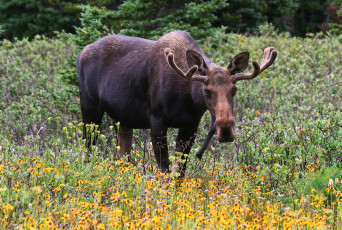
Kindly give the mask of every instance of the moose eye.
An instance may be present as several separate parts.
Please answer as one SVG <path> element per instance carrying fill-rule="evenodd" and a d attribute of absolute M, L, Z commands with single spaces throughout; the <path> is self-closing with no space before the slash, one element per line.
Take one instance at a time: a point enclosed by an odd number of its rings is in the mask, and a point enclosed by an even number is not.
<path fill-rule="evenodd" d="M 211 96 L 211 92 L 209 90 L 205 89 L 204 92 L 204 93 L 206 97 L 210 97 Z"/>

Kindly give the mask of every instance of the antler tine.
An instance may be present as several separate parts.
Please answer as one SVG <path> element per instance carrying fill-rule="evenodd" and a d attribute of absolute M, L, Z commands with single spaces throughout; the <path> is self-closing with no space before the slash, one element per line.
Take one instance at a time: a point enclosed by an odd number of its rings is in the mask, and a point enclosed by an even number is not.
<path fill-rule="evenodd" d="M 189 80 L 194 81 L 200 81 L 206 84 L 208 80 L 209 79 L 205 76 L 201 76 L 199 75 L 197 76 L 193 76 L 198 69 L 198 66 L 196 65 L 193 66 L 185 73 L 177 66 L 174 60 L 174 56 L 170 49 L 166 48 L 164 52 L 167 59 L 168 63 L 172 69 L 176 71 L 179 75 Z"/>
<path fill-rule="evenodd" d="M 240 80 L 243 80 L 252 79 L 259 75 L 260 73 L 260 68 L 259 64 L 255 61 L 252 61 L 253 68 L 253 72 L 248 74 L 242 74 L 234 75 L 234 82 L 236 82 Z"/>
<path fill-rule="evenodd" d="M 275 47 L 269 47 L 264 50 L 264 52 L 263 61 L 262 61 L 260 73 L 262 72 L 272 64 L 273 64 L 273 63 L 277 56 L 277 51 L 273 48 Z"/>
<path fill-rule="evenodd" d="M 271 65 L 272 65 L 277 56 L 277 52 L 278 53 L 274 48 L 275 47 L 269 47 L 264 50 L 264 54 L 262 63 L 261 68 L 257 61 L 252 61 L 253 68 L 253 72 L 248 74 L 242 74 L 234 75 L 234 82 L 236 82 L 240 80 L 247 80 L 255 78 L 257 76 Z"/>

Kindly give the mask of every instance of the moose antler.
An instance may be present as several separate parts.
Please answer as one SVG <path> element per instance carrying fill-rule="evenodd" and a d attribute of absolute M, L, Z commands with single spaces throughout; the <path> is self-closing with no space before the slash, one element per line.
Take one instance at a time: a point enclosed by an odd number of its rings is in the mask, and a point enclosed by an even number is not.
<path fill-rule="evenodd" d="M 258 63 L 259 62 L 253 61 L 252 62 L 253 68 L 253 72 L 248 74 L 242 74 L 234 75 L 234 82 L 236 82 L 242 80 L 246 80 L 255 78 L 257 76 L 266 69 L 273 63 L 277 56 L 278 51 L 273 48 L 275 47 L 269 47 L 264 50 L 263 62 L 262 60 L 261 68 Z"/>
<path fill-rule="evenodd" d="M 205 83 L 206 85 L 208 81 L 208 77 L 207 76 L 195 75 L 194 77 L 195 72 L 198 70 L 198 66 L 196 65 L 193 66 L 185 73 L 177 66 L 174 60 L 174 56 L 170 49 L 168 49 L 168 48 L 164 50 L 165 55 L 167 59 L 168 63 L 172 69 L 176 72 L 181 76 L 189 80 L 194 81 L 199 81 Z"/>

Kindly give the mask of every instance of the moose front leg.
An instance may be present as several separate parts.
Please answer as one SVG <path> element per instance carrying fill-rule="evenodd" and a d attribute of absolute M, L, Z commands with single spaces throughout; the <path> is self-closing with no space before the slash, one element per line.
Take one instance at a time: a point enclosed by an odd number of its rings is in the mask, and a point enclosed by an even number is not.
<path fill-rule="evenodd" d="M 183 178 L 185 175 L 186 166 L 187 162 L 188 155 L 190 151 L 196 136 L 196 134 L 197 128 L 189 129 L 184 129 L 180 128 L 178 134 L 176 141 L 176 152 L 181 152 L 182 154 L 182 158 L 181 156 L 182 162 L 180 165 L 180 178 Z"/>
<path fill-rule="evenodd" d="M 159 168 L 161 172 L 168 172 L 169 170 L 170 162 L 168 153 L 167 140 L 167 128 L 160 119 L 151 119 L 151 134 L 152 142 L 154 150 L 154 154 Z"/>

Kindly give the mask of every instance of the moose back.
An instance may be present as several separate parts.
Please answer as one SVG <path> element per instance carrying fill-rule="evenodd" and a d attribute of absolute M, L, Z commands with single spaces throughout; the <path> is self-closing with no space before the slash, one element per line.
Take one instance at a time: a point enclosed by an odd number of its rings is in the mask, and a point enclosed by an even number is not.
<path fill-rule="evenodd" d="M 133 134 L 132 129 L 150 129 L 155 158 L 161 171 L 164 172 L 169 170 L 170 163 L 167 146 L 167 128 L 180 128 L 176 140 L 176 151 L 188 155 L 192 146 L 200 120 L 206 110 L 209 110 L 212 118 L 212 123 L 205 141 L 197 156 L 201 157 L 211 138 L 216 132 L 219 142 L 232 142 L 234 138 L 233 99 L 236 92 L 236 82 L 240 80 L 253 79 L 273 63 L 277 55 L 277 51 L 272 47 L 266 48 L 261 66 L 256 61 L 252 61 L 253 73 L 239 74 L 247 68 L 249 60 L 249 52 L 243 52 L 235 56 L 226 68 L 219 66 L 206 56 L 195 40 L 188 33 L 181 31 L 173 31 L 155 41 L 134 37 L 115 35 L 105 37 L 83 48 L 79 55 L 77 62 L 82 117 L 85 124 L 93 123 L 100 125 L 104 113 L 108 114 L 115 122 L 119 121 L 118 143 L 121 147 L 118 156 L 129 155 L 131 150 Z M 184 163 L 181 170 L 185 171 L 186 163 Z M 85 128 L 83 137 L 87 136 Z"/>

